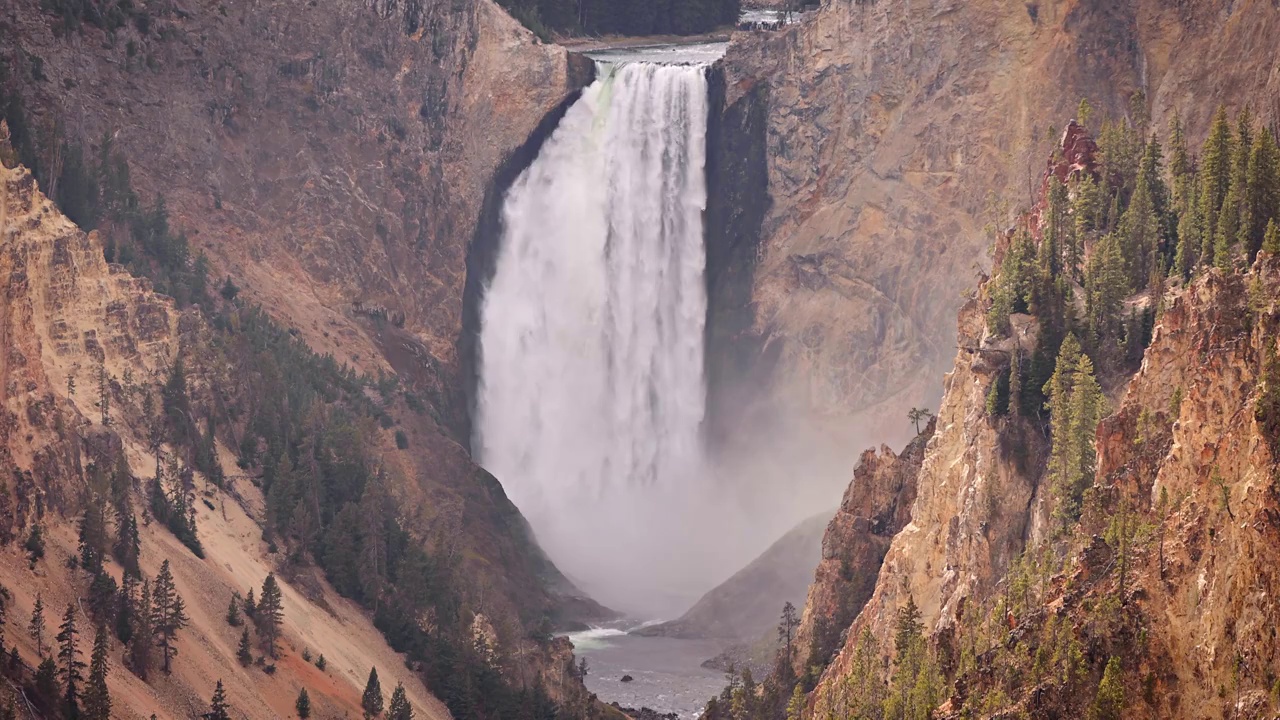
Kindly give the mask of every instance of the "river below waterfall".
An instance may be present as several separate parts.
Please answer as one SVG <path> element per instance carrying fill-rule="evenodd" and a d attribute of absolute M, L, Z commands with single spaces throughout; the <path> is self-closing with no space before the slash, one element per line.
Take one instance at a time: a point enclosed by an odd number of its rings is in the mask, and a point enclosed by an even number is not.
<path fill-rule="evenodd" d="M 721 651 L 720 643 L 712 641 L 633 636 L 620 629 L 597 628 L 569 635 L 579 658 L 586 658 L 588 665 L 587 688 L 606 703 L 618 702 L 621 706 L 636 708 L 647 707 L 661 713 L 677 713 L 681 719 L 697 718 L 709 699 L 719 694 L 726 683 L 725 674 L 701 666 L 702 662 Z M 625 675 L 634 678 L 628 682 L 621 681 Z"/>

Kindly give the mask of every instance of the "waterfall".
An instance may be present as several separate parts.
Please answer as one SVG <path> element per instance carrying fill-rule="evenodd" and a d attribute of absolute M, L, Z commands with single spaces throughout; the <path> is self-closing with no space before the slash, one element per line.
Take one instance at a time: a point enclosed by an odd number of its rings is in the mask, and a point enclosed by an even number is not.
<path fill-rule="evenodd" d="M 495 475 L 531 523 L 540 543 L 563 571 L 599 599 L 620 608 L 637 608 L 637 598 L 666 594 L 684 599 L 706 587 L 709 563 L 671 560 L 674 552 L 687 559 L 701 551 L 690 530 L 699 520 L 690 510 L 710 498 L 699 438 L 705 399 L 703 348 L 706 307 L 702 213 L 706 203 L 705 169 L 708 92 L 704 65 L 599 64 L 597 79 L 570 108 L 531 166 L 517 179 L 504 200 L 502 236 L 495 273 L 483 299 L 474 450 L 478 461 Z"/>

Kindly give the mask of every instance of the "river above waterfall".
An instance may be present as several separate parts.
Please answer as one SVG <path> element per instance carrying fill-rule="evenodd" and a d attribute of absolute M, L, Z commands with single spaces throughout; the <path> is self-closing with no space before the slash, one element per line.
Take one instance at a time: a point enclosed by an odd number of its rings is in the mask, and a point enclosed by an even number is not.
<path fill-rule="evenodd" d="M 642 62 L 669 65 L 706 65 L 714 62 L 724 56 L 728 46 L 728 42 L 705 42 L 689 44 L 659 44 L 609 48 L 590 51 L 583 54 L 598 61 L 615 64 L 619 63 Z"/>

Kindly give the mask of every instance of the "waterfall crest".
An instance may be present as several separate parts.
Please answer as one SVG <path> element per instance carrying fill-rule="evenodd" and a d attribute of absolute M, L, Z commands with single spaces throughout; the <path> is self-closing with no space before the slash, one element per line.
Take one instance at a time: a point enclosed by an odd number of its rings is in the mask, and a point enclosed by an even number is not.
<path fill-rule="evenodd" d="M 706 587 L 709 564 L 672 561 L 671 553 L 698 554 L 697 542 L 687 533 L 698 518 L 689 511 L 710 493 L 699 440 L 705 400 L 703 349 L 706 308 L 702 214 L 706 204 L 705 168 L 708 97 L 704 65 L 599 64 L 597 79 L 568 111 L 531 166 L 517 180 L 505 197 L 502 238 L 495 274 L 483 300 L 474 450 L 479 462 L 496 475 L 533 526 L 541 544 L 564 571 L 598 599 L 620 608 L 637 608 L 636 598 L 667 592 L 682 596 Z"/>

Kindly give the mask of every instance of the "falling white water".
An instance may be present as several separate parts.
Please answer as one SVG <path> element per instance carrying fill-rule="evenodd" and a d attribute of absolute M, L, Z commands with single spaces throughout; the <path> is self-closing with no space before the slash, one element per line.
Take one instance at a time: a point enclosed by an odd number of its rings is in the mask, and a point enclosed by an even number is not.
<path fill-rule="evenodd" d="M 705 168 L 708 103 L 705 70 L 701 65 L 599 64 L 597 81 L 585 90 L 504 200 L 504 230 L 494 277 L 483 302 L 475 451 L 480 462 L 500 479 L 554 561 L 596 598 L 621 609 L 671 613 L 711 585 L 710 570 L 718 565 L 696 527 L 707 519 L 696 511 L 712 499 L 699 443 L 705 398 L 703 348 L 706 309 L 702 213 L 706 203 Z"/>

